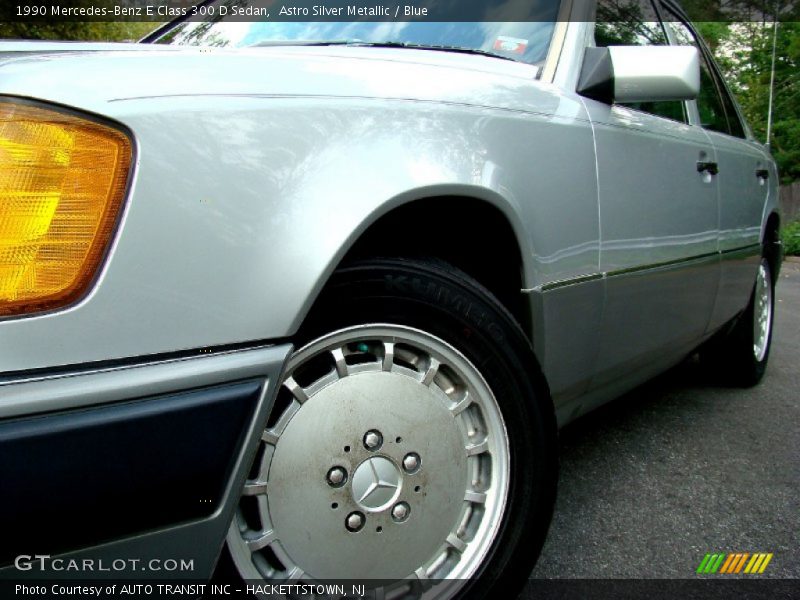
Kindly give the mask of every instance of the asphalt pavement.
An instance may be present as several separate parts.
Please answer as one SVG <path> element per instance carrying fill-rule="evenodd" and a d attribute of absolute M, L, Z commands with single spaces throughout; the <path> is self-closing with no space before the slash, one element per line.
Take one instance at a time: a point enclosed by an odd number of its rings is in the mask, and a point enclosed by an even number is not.
<path fill-rule="evenodd" d="M 764 382 L 752 389 L 723 388 L 709 379 L 697 361 L 691 361 L 566 427 L 561 433 L 561 464 L 560 485 L 553 523 L 541 557 L 530 578 L 640 579 L 683 579 L 693 577 L 705 553 L 764 552 L 775 554 L 762 577 L 800 579 L 800 329 L 800 260 L 785 261 L 777 289 L 777 313 L 770 361 Z"/>

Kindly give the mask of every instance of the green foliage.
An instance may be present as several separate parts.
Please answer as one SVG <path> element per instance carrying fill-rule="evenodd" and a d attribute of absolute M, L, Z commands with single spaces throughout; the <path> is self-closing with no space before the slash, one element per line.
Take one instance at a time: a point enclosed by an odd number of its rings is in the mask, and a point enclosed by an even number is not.
<path fill-rule="evenodd" d="M 800 256 L 800 221 L 791 223 L 781 229 L 781 237 L 783 244 L 785 255 L 790 256 Z"/>
<path fill-rule="evenodd" d="M 766 142 L 774 28 L 771 23 L 747 22 L 729 24 L 715 23 L 698 23 L 698 28 L 710 47 L 714 49 L 715 57 L 757 138 Z M 800 22 L 779 23 L 777 42 L 777 56 L 775 74 L 775 91 L 773 111 L 772 150 L 778 164 L 783 184 L 800 179 Z"/>
<path fill-rule="evenodd" d="M 706 42 L 713 53 L 718 60 L 725 60 L 726 56 L 720 52 L 720 45 L 731 36 L 731 24 L 726 22 L 708 21 L 698 21 L 695 24 L 699 32 Z"/>
<path fill-rule="evenodd" d="M 693 21 L 721 22 L 734 23 L 771 21 L 773 14 L 777 13 L 781 21 L 795 21 L 800 20 L 800 7 L 795 0 L 682 0 L 681 5 Z"/>
<path fill-rule="evenodd" d="M 96 41 L 137 41 L 156 28 L 160 23 L 120 22 L 35 22 L 25 23 L 17 21 L 0 22 L 0 38 L 9 39 L 71 40 Z"/>
<path fill-rule="evenodd" d="M 777 55 L 773 117 L 774 121 L 771 139 L 772 151 L 781 172 L 782 184 L 800 180 L 800 3 L 793 0 L 682 0 L 682 4 L 713 53 L 757 138 L 761 141 L 766 141 L 773 40 L 773 22 L 776 16 L 780 21 L 777 38 Z M 617 0 L 604 3 L 598 13 L 600 20 L 608 22 L 598 24 L 598 43 L 634 44 L 651 37 L 633 24 L 645 17 L 638 8 L 640 0 Z"/>
<path fill-rule="evenodd" d="M 684 0 L 683 5 L 696 22 L 698 28 L 712 50 L 756 137 L 766 142 L 774 31 L 773 24 L 776 13 L 780 20 L 776 42 L 775 94 L 773 110 L 772 151 L 778 164 L 782 184 L 800 180 L 800 16 L 798 3 L 775 0 Z"/>
<path fill-rule="evenodd" d="M 779 166 L 783 184 L 800 179 L 800 22 L 779 23 L 777 42 L 777 56 L 775 74 L 775 91 L 773 115 L 772 149 Z M 737 28 L 730 40 L 737 49 L 733 59 L 726 64 L 731 82 L 757 137 L 761 140 L 766 139 L 770 79 L 774 28 L 758 23 L 748 23 Z"/>

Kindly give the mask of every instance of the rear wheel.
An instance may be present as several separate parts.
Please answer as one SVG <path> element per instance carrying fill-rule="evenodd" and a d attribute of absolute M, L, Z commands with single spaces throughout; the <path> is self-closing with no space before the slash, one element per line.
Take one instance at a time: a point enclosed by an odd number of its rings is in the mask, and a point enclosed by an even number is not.
<path fill-rule="evenodd" d="M 524 333 L 491 294 L 464 274 L 440 263 L 399 260 L 371 260 L 340 269 L 326 289 L 299 335 L 301 348 L 290 359 L 278 399 L 228 535 L 228 548 L 239 575 L 245 579 L 381 580 L 382 594 L 402 596 L 428 590 L 437 597 L 482 597 L 502 587 L 508 591 L 521 586 L 539 554 L 552 513 L 556 479 L 555 424 L 547 392 Z"/>
<path fill-rule="evenodd" d="M 726 380 L 745 387 L 753 386 L 759 383 L 764 376 L 770 353 L 774 314 L 774 288 L 773 271 L 769 260 L 765 257 L 761 259 L 750 301 L 745 311 L 728 334 L 723 338 L 715 341 L 707 352 L 717 372 Z"/>

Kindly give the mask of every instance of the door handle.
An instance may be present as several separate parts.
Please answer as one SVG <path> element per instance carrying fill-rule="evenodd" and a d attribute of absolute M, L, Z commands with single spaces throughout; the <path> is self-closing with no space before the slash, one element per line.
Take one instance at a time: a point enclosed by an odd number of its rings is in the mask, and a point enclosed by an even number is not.
<path fill-rule="evenodd" d="M 768 180 L 769 178 L 769 170 L 767 169 L 759 169 L 757 170 L 756 171 L 756 176 L 760 179 L 764 180 Z"/>
<path fill-rule="evenodd" d="M 717 175 L 719 172 L 719 168 L 718 163 L 714 162 L 700 161 L 697 164 L 697 170 L 700 174 L 706 172 L 712 175 Z"/>

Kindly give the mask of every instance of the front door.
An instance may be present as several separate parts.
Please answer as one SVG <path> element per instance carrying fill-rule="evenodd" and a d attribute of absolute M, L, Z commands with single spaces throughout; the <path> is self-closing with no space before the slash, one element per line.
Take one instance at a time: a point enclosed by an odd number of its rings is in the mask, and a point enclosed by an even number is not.
<path fill-rule="evenodd" d="M 606 298 L 600 334 L 600 350 L 593 388 L 615 387 L 618 391 L 631 387 L 680 359 L 702 338 L 712 312 L 718 285 L 718 183 L 713 167 L 718 157 L 703 129 L 689 124 L 687 103 L 665 102 L 610 106 L 587 100 L 590 117 L 594 126 L 597 154 L 601 248 L 600 267 L 606 278 Z M 599 45 L 668 44 L 666 30 L 653 11 L 640 22 L 602 20 L 603 6 L 617 4 L 611 0 L 599 0 L 596 38 Z"/>
<path fill-rule="evenodd" d="M 676 44 L 696 46 L 701 53 L 701 92 L 696 103 L 699 121 L 716 151 L 719 173 L 718 177 L 720 217 L 719 251 L 720 255 L 720 285 L 717 300 L 709 326 L 714 331 L 736 316 L 748 303 L 753 287 L 761 255 L 761 225 L 768 192 L 776 174 L 770 171 L 770 162 L 762 147 L 748 136 L 733 100 L 718 72 L 714 67 L 712 58 L 691 27 L 667 9 Z"/>

